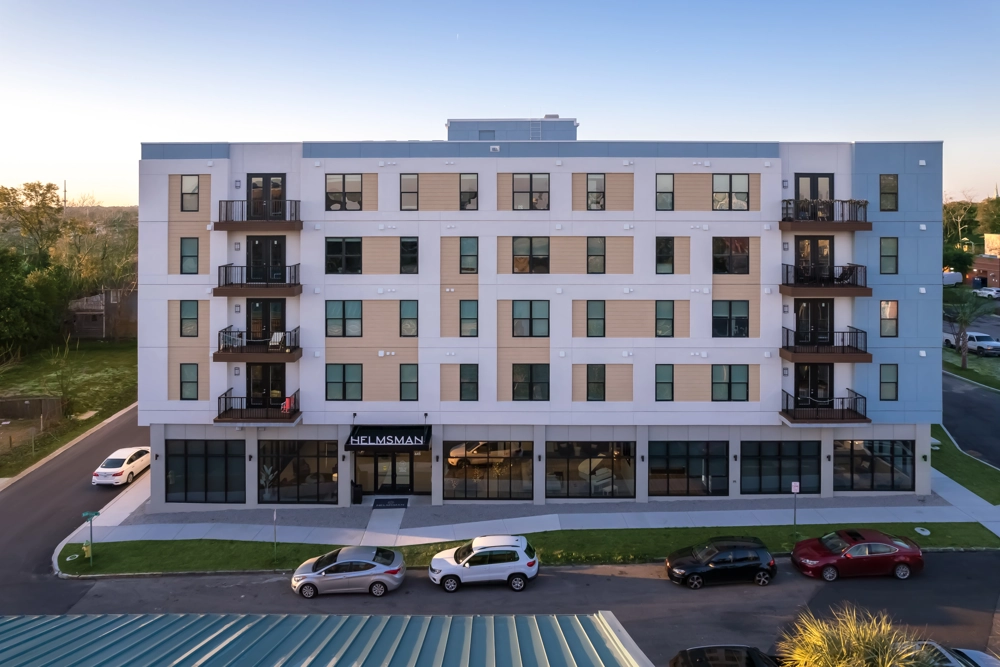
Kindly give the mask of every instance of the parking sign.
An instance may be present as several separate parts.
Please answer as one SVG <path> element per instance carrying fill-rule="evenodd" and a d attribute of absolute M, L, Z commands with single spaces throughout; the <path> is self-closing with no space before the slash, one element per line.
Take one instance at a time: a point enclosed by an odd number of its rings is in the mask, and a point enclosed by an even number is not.
<path fill-rule="evenodd" d="M 791 485 L 791 492 L 794 494 L 798 494 L 800 491 L 800 483 L 798 482 L 792 482 Z"/>

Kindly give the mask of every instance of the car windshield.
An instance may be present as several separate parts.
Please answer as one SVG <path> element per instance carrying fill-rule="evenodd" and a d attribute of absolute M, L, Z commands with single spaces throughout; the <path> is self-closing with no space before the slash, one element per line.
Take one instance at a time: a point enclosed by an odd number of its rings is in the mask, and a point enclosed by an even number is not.
<path fill-rule="evenodd" d="M 373 560 L 375 563 L 386 566 L 391 565 L 395 558 L 395 552 L 385 549 L 377 548 Z"/>
<path fill-rule="evenodd" d="M 461 563 L 465 561 L 472 553 L 472 543 L 471 541 L 461 546 L 456 550 L 454 554 L 454 558 L 457 563 Z"/>
<path fill-rule="evenodd" d="M 109 458 L 102 463 L 100 467 L 110 469 L 116 469 L 122 467 L 126 459 L 118 458 Z"/>
<path fill-rule="evenodd" d="M 693 547 L 692 550 L 693 555 L 701 562 L 706 562 L 720 552 L 711 544 L 705 544 L 705 545 Z"/>
<path fill-rule="evenodd" d="M 323 555 L 317 558 L 313 565 L 313 571 L 315 572 L 325 568 L 334 563 L 335 563 L 340 552 L 339 549 Z"/>
<path fill-rule="evenodd" d="M 832 553 L 842 553 L 849 548 L 850 545 L 836 533 L 830 533 L 820 538 L 821 543 Z"/>
<path fill-rule="evenodd" d="M 889 536 L 890 541 L 894 544 L 902 548 L 909 549 L 911 548 L 911 545 L 903 539 L 898 537 Z"/>

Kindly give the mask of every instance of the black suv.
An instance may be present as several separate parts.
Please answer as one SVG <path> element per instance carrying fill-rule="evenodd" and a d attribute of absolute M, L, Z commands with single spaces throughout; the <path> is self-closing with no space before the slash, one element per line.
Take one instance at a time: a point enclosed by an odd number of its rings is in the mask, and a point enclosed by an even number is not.
<path fill-rule="evenodd" d="M 777 661 L 753 647 L 743 646 L 706 646 L 682 650 L 670 660 L 669 667 L 777 667 Z"/>
<path fill-rule="evenodd" d="M 744 582 L 753 582 L 760 586 L 767 586 L 777 571 L 774 559 L 760 540 L 752 537 L 718 537 L 699 545 L 674 552 L 666 559 L 665 568 L 668 578 L 673 582 L 696 590 L 706 584 Z"/>

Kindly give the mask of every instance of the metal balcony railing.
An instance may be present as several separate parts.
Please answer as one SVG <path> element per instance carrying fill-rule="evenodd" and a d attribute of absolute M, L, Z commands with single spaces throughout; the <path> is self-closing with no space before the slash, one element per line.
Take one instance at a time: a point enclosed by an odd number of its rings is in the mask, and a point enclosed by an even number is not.
<path fill-rule="evenodd" d="M 221 200 L 219 204 L 219 222 L 275 221 L 300 221 L 300 200 L 279 200 L 257 201 L 235 200 Z"/>
<path fill-rule="evenodd" d="M 819 354 L 838 353 L 848 354 L 862 352 L 867 352 L 867 332 L 849 326 L 847 331 L 840 332 L 820 331 L 798 331 L 783 327 L 783 333 L 782 348 L 797 353 L 815 353 Z"/>
<path fill-rule="evenodd" d="M 240 421 L 288 421 L 294 418 L 299 412 L 299 390 L 295 391 L 291 396 L 283 397 L 274 396 L 254 398 L 232 396 L 232 389 L 228 389 L 225 393 L 218 398 L 218 418 L 223 420 Z"/>
<path fill-rule="evenodd" d="M 844 222 L 867 222 L 867 208 L 868 202 L 863 200 L 804 200 L 788 199 L 782 201 L 782 221 Z"/>
<path fill-rule="evenodd" d="M 241 286 L 260 287 L 286 287 L 299 285 L 299 264 L 288 266 L 239 266 L 228 264 L 219 267 L 218 280 L 218 287 L 237 287 Z"/>
<path fill-rule="evenodd" d="M 792 420 L 837 421 L 858 421 L 866 418 L 866 398 L 848 388 L 848 396 L 840 398 L 818 399 L 807 397 L 796 397 L 783 390 L 782 412 Z"/>
<path fill-rule="evenodd" d="M 286 353 L 299 348 L 300 326 L 289 331 L 271 332 L 267 334 L 236 330 L 231 325 L 218 332 L 218 351 L 232 353 Z"/>
<path fill-rule="evenodd" d="M 790 286 L 817 287 L 867 287 L 866 280 L 866 266 L 862 265 L 850 264 L 846 266 L 834 266 L 815 264 L 804 264 L 796 265 L 782 264 L 782 284 Z"/>

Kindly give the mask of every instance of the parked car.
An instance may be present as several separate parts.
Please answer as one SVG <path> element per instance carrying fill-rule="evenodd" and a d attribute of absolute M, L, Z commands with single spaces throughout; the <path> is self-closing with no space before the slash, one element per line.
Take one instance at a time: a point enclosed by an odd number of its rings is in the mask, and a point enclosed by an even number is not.
<path fill-rule="evenodd" d="M 130 484 L 139 474 L 150 466 L 149 448 L 133 447 L 116 450 L 106 459 L 102 463 L 92 475 L 92 485 L 113 485 Z"/>
<path fill-rule="evenodd" d="M 352 546 L 338 549 L 306 561 L 297 568 L 291 579 L 292 590 L 310 600 L 318 594 L 352 592 L 368 592 L 376 598 L 398 588 L 403 583 L 406 567 L 402 554 L 389 549 L 359 546 Z"/>
<path fill-rule="evenodd" d="M 670 660 L 669 667 L 778 667 L 778 661 L 753 647 L 732 645 L 698 647 L 682 650 Z"/>
<path fill-rule="evenodd" d="M 798 542 L 793 548 L 792 563 L 802 573 L 811 577 L 820 577 L 831 582 L 841 577 L 891 575 L 902 580 L 923 569 L 924 564 L 920 547 L 910 539 L 886 534 L 879 531 L 867 529 L 851 529 L 832 532 L 824 536 Z"/>
<path fill-rule="evenodd" d="M 973 290 L 973 292 L 976 296 L 986 298 L 996 299 L 1000 298 L 1000 288 L 994 287 L 984 287 L 977 289 Z"/>
<path fill-rule="evenodd" d="M 468 583 L 506 582 L 513 591 L 520 592 L 539 574 L 539 560 L 535 550 L 524 536 L 494 535 L 478 537 L 459 547 L 442 551 L 434 556 L 429 567 L 429 578 L 435 584 L 439 584 L 447 592 L 456 592 L 461 585 Z"/>
<path fill-rule="evenodd" d="M 670 581 L 694 590 L 700 589 L 704 584 L 752 582 L 760 586 L 768 585 L 777 572 L 775 561 L 763 543 L 759 539 L 751 537 L 718 537 L 696 546 L 679 550 L 669 555 L 665 563 L 665 570 Z"/>
<path fill-rule="evenodd" d="M 919 643 L 932 653 L 932 658 L 936 667 L 1000 667 L 1000 659 L 979 651 L 967 649 L 947 648 L 933 641 L 923 641 Z"/>
<path fill-rule="evenodd" d="M 948 286 L 956 287 L 963 282 L 963 278 L 962 273 L 945 271 L 947 272 L 943 272 L 943 286 L 947 287 Z"/>
<path fill-rule="evenodd" d="M 968 350 L 982 356 L 989 356 L 1000 355 L 1000 342 L 996 341 L 991 335 L 979 332 L 967 332 L 968 340 Z M 950 333 L 943 333 L 945 347 L 953 349 L 957 348 L 958 344 L 955 335 Z"/>

